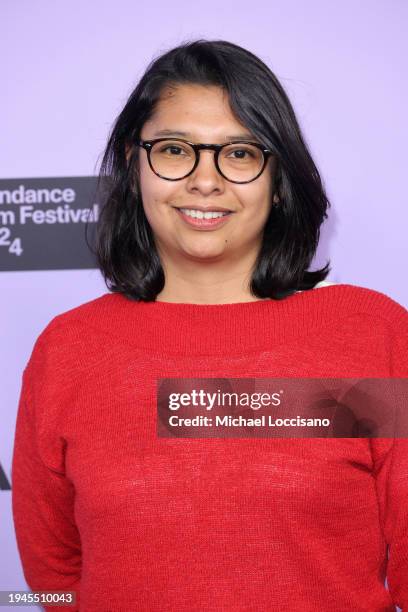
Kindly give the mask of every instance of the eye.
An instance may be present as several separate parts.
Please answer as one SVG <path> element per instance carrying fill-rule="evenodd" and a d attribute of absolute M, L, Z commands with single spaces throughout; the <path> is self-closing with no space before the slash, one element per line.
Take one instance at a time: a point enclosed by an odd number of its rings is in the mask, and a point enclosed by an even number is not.
<path fill-rule="evenodd" d="M 249 158 L 253 158 L 257 155 L 251 150 L 247 148 L 234 148 L 228 155 L 228 157 L 232 157 L 233 159 L 240 160 L 245 160 Z"/>
<path fill-rule="evenodd" d="M 181 147 L 174 145 L 170 145 L 172 146 L 167 146 L 162 148 L 161 150 L 162 152 L 166 152 L 171 151 L 171 154 L 179 155 L 182 151 Z"/>
<path fill-rule="evenodd" d="M 157 150 L 160 154 L 169 157 L 173 157 L 190 156 L 194 154 L 190 146 L 186 143 L 173 142 L 165 141 L 167 142 L 158 143 Z"/>
<path fill-rule="evenodd" d="M 232 152 L 235 156 L 236 154 L 238 158 L 242 159 L 248 152 L 244 150 L 240 149 L 241 150 L 236 150 Z"/>

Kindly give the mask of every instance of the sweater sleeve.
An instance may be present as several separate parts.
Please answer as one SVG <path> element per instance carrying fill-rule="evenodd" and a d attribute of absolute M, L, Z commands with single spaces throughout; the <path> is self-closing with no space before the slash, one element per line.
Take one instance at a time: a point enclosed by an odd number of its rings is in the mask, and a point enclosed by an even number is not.
<path fill-rule="evenodd" d="M 389 555 L 387 570 L 387 582 L 393 603 L 404 611 L 408 609 L 408 438 L 382 439 L 372 439 L 372 446 L 374 457 L 374 474 L 378 498 L 381 524 L 385 539 L 388 545 Z M 391 351 L 391 376 L 398 378 L 408 378 L 408 324 L 406 315 L 398 329 L 398 333 L 393 337 Z M 408 416 L 403 414 L 405 420 Z"/>
<path fill-rule="evenodd" d="M 374 467 L 379 506 L 381 526 L 389 549 L 389 555 L 387 571 L 387 582 L 393 603 L 403 610 L 408 610 L 408 439 L 379 439 L 372 442 L 377 451 L 383 446 L 383 456 L 379 458 Z"/>
<path fill-rule="evenodd" d="M 74 521 L 74 488 L 64 471 L 64 440 L 54 433 L 49 433 L 50 426 L 53 422 L 53 417 L 45 413 L 46 402 L 32 390 L 33 382 L 43 383 L 46 379 L 46 369 L 43 362 L 37 369 L 30 363 L 23 372 L 16 424 L 12 464 L 12 501 L 13 517 L 17 543 L 25 578 L 31 591 L 76 591 L 76 606 L 45 606 L 45 611 L 68 610 L 79 611 L 79 602 L 81 559 L 81 545 L 79 533 Z"/>

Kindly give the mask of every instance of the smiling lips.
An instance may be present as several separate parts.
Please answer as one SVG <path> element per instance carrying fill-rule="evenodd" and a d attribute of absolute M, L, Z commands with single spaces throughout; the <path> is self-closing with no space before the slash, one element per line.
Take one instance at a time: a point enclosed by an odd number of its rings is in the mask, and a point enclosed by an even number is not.
<path fill-rule="evenodd" d="M 212 229 L 220 226 L 224 224 L 232 213 L 232 211 L 222 210 L 207 210 L 205 211 L 196 209 L 178 208 L 177 212 L 183 220 L 185 222 L 189 225 L 203 229 Z"/>

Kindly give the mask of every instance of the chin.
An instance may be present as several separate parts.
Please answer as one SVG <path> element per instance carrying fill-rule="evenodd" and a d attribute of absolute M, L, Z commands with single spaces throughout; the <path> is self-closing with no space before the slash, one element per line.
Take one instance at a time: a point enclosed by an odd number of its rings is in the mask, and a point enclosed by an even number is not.
<path fill-rule="evenodd" d="M 208 260 L 214 260 L 219 258 L 225 254 L 225 249 L 220 248 L 216 249 L 207 249 L 200 248 L 196 248 L 190 249 L 182 249 L 181 254 L 194 259 L 203 261 Z"/>

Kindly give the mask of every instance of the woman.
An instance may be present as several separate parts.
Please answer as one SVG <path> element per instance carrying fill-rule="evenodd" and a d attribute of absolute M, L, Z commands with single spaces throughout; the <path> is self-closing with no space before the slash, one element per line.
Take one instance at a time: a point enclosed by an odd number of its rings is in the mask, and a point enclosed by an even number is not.
<path fill-rule="evenodd" d="M 250 52 L 229 42 L 200 40 L 175 47 L 152 62 L 116 120 L 100 170 L 107 194 L 98 229 L 96 253 L 109 293 L 55 317 L 38 338 L 23 375 L 13 459 L 13 505 L 16 534 L 26 579 L 32 590 L 75 590 L 79 611 L 218 611 L 277 610 L 378 612 L 408 605 L 408 446 L 404 439 L 243 437 L 185 435 L 158 436 L 157 391 L 162 378 L 172 379 L 178 390 L 187 390 L 188 380 L 276 378 L 382 378 L 407 376 L 408 317 L 405 309 L 389 297 L 371 289 L 324 281 L 330 268 L 308 271 L 329 203 L 286 94 L 268 67 Z"/>

